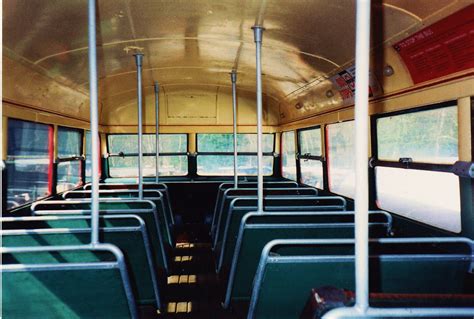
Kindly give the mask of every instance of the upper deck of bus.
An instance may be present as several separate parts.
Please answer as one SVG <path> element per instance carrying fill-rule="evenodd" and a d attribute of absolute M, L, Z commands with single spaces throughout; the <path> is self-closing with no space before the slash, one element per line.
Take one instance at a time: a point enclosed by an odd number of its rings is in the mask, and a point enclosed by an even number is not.
<path fill-rule="evenodd" d="M 390 217 L 390 239 L 429 237 L 474 240 L 474 128 L 474 0 L 371 0 L 367 85 L 367 179 L 362 185 L 356 174 L 356 65 L 357 5 L 361 0 L 318 1 L 314 0 L 203 0 L 181 1 L 155 0 L 93 0 L 96 18 L 98 150 L 92 148 L 90 48 L 88 1 L 3 0 L 2 82 L 2 217 L 34 216 L 36 205 L 51 201 L 84 200 L 90 195 L 83 189 L 92 182 L 92 152 L 98 152 L 98 177 L 103 196 L 115 197 L 105 184 L 127 185 L 127 202 L 143 184 L 166 184 L 150 197 L 159 211 L 161 200 L 169 224 L 159 231 L 169 232 L 171 253 L 168 287 L 180 271 L 189 276 L 197 274 L 178 268 L 179 246 L 205 243 L 211 258 L 195 269 L 230 271 L 238 262 L 219 250 L 226 248 L 227 228 L 232 229 L 232 217 L 222 217 L 221 225 L 218 212 L 222 204 L 224 214 L 254 204 L 240 199 L 258 195 L 262 186 L 270 210 L 293 211 L 298 203 L 271 201 L 271 196 L 304 196 L 287 189 L 272 191 L 258 179 L 260 153 L 262 178 L 265 183 L 293 182 L 304 192 L 341 199 L 347 212 L 354 211 L 357 188 L 366 188 L 368 211 L 382 211 Z M 199 300 L 204 284 L 186 301 L 204 304 L 195 316 L 207 318 L 223 299 L 219 293 L 227 283 L 221 272 L 205 301 Z M 166 308 L 158 317 L 177 314 L 179 298 L 165 288 Z M 473 296 L 472 268 L 463 283 L 465 289 L 456 293 Z M 227 193 L 221 183 L 234 183 L 237 172 L 236 194 Z M 247 316 L 239 311 L 234 313 L 218 308 L 218 316 Z M 238 184 L 255 183 L 248 192 L 239 193 Z M 256 54 L 259 44 L 255 27 L 261 28 L 261 55 Z M 25 226 L 15 219 L 12 229 Z M 263 130 L 260 145 L 256 128 Z M 184 313 L 194 316 L 187 303 Z M 258 125 L 259 109 L 262 123 Z"/>

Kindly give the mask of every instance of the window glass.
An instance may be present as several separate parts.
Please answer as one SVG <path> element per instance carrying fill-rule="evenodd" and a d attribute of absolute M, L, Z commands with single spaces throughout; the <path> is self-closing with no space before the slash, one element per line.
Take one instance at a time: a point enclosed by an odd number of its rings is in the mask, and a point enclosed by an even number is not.
<path fill-rule="evenodd" d="M 437 227 L 453 232 L 461 232 L 460 194 L 459 178 L 451 173 L 417 170 L 386 167 L 375 167 L 377 190 L 377 206 L 382 209 Z"/>
<path fill-rule="evenodd" d="M 58 127 L 57 145 L 58 151 L 57 149 L 57 154 L 58 158 L 65 158 L 79 156 L 82 154 L 82 135 L 80 131 L 73 129 L 62 127 Z"/>
<path fill-rule="evenodd" d="M 199 175 L 208 176 L 234 176 L 233 155 L 201 155 L 197 157 L 197 171 Z M 238 155 L 238 175 L 257 175 L 257 156 L 250 156 Z M 269 176 L 273 174 L 273 156 L 263 156 L 263 175 Z"/>
<path fill-rule="evenodd" d="M 160 134 L 159 138 L 160 156 L 160 176 L 184 176 L 188 174 L 187 141 L 187 134 Z M 109 175 L 112 177 L 134 177 L 138 175 L 138 155 L 132 156 L 119 157 L 113 156 L 108 158 L 109 168 Z M 114 135 L 108 135 L 108 147 L 110 153 L 115 154 L 122 152 L 126 155 L 129 154 L 138 154 L 138 135 L 134 134 L 116 134 Z M 155 154 L 156 146 L 156 138 L 155 134 L 144 134 L 142 139 L 143 145 L 143 153 L 151 154 Z M 143 161 L 143 176 L 155 176 L 156 172 L 155 163 L 155 156 L 144 156 Z M 164 155 L 167 153 L 178 153 L 184 155 Z"/>
<path fill-rule="evenodd" d="M 300 151 L 301 155 L 308 154 L 315 156 L 322 156 L 321 147 L 321 128 L 316 129 L 312 129 L 299 131 Z"/>
<path fill-rule="evenodd" d="M 315 160 L 300 159 L 301 173 L 301 182 L 307 185 L 312 186 L 323 189 L 323 165 L 321 161 Z"/>
<path fill-rule="evenodd" d="M 56 189 L 57 193 L 66 191 L 74 188 L 80 185 L 82 180 L 81 177 L 81 161 L 75 160 L 77 161 L 72 161 L 62 162 L 58 163 L 57 168 L 57 185 Z"/>
<path fill-rule="evenodd" d="M 327 126 L 327 139 L 328 143 L 327 147 L 328 151 L 327 157 L 327 161 L 329 177 L 329 187 L 332 192 L 353 198 L 355 190 L 355 178 L 354 147 L 354 121 L 331 124 Z"/>
<path fill-rule="evenodd" d="M 233 134 L 197 134 L 197 141 L 198 155 L 197 158 L 197 171 L 198 175 L 211 176 L 231 176 L 234 174 L 233 167 Z M 237 134 L 237 146 L 238 152 L 242 152 L 255 153 L 255 155 L 239 155 L 238 160 L 238 174 L 243 175 L 257 175 L 257 134 Z M 274 149 L 274 134 L 263 134 L 262 145 L 264 153 L 272 153 Z M 273 156 L 264 156 L 263 163 L 263 167 L 264 175 L 272 175 L 273 171 Z M 199 154 L 200 153 L 211 153 L 215 152 L 224 153 L 228 153 L 228 155 L 224 155 Z"/>
<path fill-rule="evenodd" d="M 134 177 L 138 176 L 138 156 L 130 156 L 128 157 L 109 157 L 109 174 L 113 177 Z M 181 155 L 177 156 L 159 156 L 160 176 L 184 176 L 188 174 L 188 161 L 186 155 Z M 143 176 L 155 176 L 156 172 L 155 165 L 156 156 L 143 156 Z"/>
<path fill-rule="evenodd" d="M 7 209 L 13 208 L 46 196 L 50 194 L 49 179 L 52 175 L 52 149 L 50 149 L 52 140 L 52 126 L 24 121 L 8 119 L 8 137 L 6 166 L 7 172 Z"/>
<path fill-rule="evenodd" d="M 233 134 L 197 134 L 198 152 L 226 152 L 233 153 Z M 237 134 L 237 148 L 238 152 L 257 152 L 257 134 Z M 262 140 L 263 152 L 273 152 L 274 146 L 274 134 L 263 134 Z"/>
<path fill-rule="evenodd" d="M 291 131 L 282 133 L 282 153 L 281 157 L 282 163 L 282 176 L 288 179 L 295 180 L 295 182 L 297 177 L 296 164 L 296 160 L 295 139 L 295 135 L 294 131 Z"/>
<path fill-rule="evenodd" d="M 122 152 L 125 154 L 138 154 L 138 134 L 115 134 L 113 135 L 108 135 L 109 151 L 111 153 L 118 153 Z M 187 134 L 160 134 L 159 139 L 160 153 L 187 153 Z M 144 134 L 142 138 L 143 149 L 143 153 L 155 153 L 156 149 L 156 138 L 155 134 Z"/>
<path fill-rule="evenodd" d="M 418 162 L 451 164 L 458 160 L 458 139 L 457 106 L 436 109 L 391 116 L 377 119 L 377 136 L 378 158 L 382 160 L 398 161 L 401 158 L 412 158 L 414 162 Z"/>

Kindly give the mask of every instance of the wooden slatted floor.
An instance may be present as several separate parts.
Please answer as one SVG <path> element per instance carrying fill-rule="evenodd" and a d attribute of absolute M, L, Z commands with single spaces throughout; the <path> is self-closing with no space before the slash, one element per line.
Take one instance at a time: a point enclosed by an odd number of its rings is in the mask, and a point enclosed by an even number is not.
<path fill-rule="evenodd" d="M 158 314 L 152 309 L 141 309 L 141 314 L 143 318 L 175 319 L 190 319 L 227 318 L 232 319 L 245 318 L 246 314 L 245 309 L 229 311 L 223 310 L 220 304 L 223 298 L 224 292 L 224 288 L 215 272 L 215 265 L 210 243 L 209 226 L 201 224 L 185 224 L 176 229 L 175 236 L 177 243 L 173 253 L 173 261 L 171 267 L 171 272 L 168 278 L 167 290 L 165 293 L 165 298 L 167 302 L 165 309 L 166 313 Z"/>

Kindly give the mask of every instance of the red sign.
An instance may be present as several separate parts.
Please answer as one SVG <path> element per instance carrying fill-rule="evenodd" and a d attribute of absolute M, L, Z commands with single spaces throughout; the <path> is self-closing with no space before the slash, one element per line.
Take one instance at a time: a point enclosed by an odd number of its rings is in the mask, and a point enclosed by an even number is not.
<path fill-rule="evenodd" d="M 457 72 L 469 69 L 474 67 L 474 5 L 471 5 L 430 26 L 395 44 L 394 48 L 400 55 L 407 67 L 415 84 L 437 78 Z"/>

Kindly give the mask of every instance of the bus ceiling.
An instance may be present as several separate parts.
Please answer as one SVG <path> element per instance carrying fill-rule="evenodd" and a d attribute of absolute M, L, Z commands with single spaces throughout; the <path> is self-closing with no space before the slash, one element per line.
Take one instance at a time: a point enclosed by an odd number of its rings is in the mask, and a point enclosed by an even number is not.
<path fill-rule="evenodd" d="M 143 102 L 144 126 L 154 127 L 155 81 L 160 83 L 160 122 L 165 125 L 195 125 L 226 126 L 232 131 L 232 84 L 229 78 L 231 70 L 237 70 L 238 125 L 255 125 L 255 57 L 252 26 L 258 23 L 265 27 L 265 40 L 262 46 L 263 118 L 264 126 L 279 126 L 312 116 L 352 107 L 354 98 L 355 1 L 340 0 L 336 1 L 236 1 L 232 0 L 179 2 L 146 0 L 129 1 L 101 0 L 97 8 L 98 29 L 99 123 L 105 127 L 136 126 L 136 68 L 132 54 L 143 53 Z M 77 0 L 60 2 L 17 0 L 14 5 L 3 4 L 3 58 L 4 78 L 3 101 L 69 117 L 80 122 L 89 122 L 87 55 L 87 2 Z M 369 86 L 372 101 L 380 101 L 408 91 L 460 78 L 464 82 L 451 92 L 467 92 L 472 86 L 472 72 L 474 65 L 472 46 L 473 38 L 464 36 L 473 23 L 474 1 L 405 1 L 386 0 L 374 2 L 372 10 L 371 57 Z M 457 97 L 448 91 L 437 99 L 446 100 Z"/>

